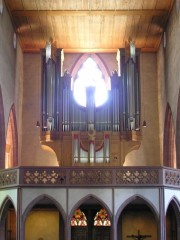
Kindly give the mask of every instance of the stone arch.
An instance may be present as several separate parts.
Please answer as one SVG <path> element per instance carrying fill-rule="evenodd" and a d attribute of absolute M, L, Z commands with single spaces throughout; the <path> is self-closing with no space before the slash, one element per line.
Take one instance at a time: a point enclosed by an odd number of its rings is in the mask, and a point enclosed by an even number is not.
<path fill-rule="evenodd" d="M 158 234 L 158 227 L 159 219 L 157 211 L 153 205 L 149 200 L 142 196 L 138 194 L 136 194 L 125 200 L 121 206 L 119 208 L 115 216 L 115 223 L 114 223 L 116 227 L 116 238 L 119 239 L 118 236 L 120 236 L 120 234 L 122 234 L 122 226 L 120 227 L 117 226 L 120 224 L 122 225 L 122 219 L 120 222 L 120 217 L 122 216 L 123 212 L 126 208 L 127 207 L 131 204 L 136 201 L 134 204 L 135 205 L 137 204 L 137 201 L 143 205 L 144 205 L 152 212 L 154 219 L 157 224 L 156 234 Z M 121 233 L 118 231 L 120 231 L 121 228 Z"/>
<path fill-rule="evenodd" d="M 10 168 L 14 167 L 18 165 L 18 139 L 17 128 L 16 117 L 14 104 L 13 104 L 10 111 L 8 122 L 6 137 L 6 151 L 5 162 L 5 166 L 6 168 Z"/>
<path fill-rule="evenodd" d="M 5 227 L 6 229 L 5 225 L 6 227 L 6 218 L 7 212 L 11 205 L 12 205 L 14 209 L 15 215 L 17 215 L 16 213 L 16 209 L 12 200 L 9 196 L 7 196 L 4 201 L 1 207 L 0 216 L 0 239 L 5 239 L 6 232 L 4 231 L 6 231 Z M 16 218 L 17 220 L 17 217 Z"/>
<path fill-rule="evenodd" d="M 175 168 L 176 166 L 176 150 L 175 137 L 175 133 L 173 121 L 172 112 L 169 104 L 168 102 L 166 109 L 165 119 L 164 130 L 164 135 L 163 152 L 163 165 L 167 167 L 170 167 Z"/>
<path fill-rule="evenodd" d="M 106 203 L 102 200 L 96 196 L 92 194 L 90 194 L 80 199 L 74 206 L 71 210 L 71 211 L 68 217 L 68 227 L 70 230 L 71 226 L 71 220 L 76 209 L 83 205 L 84 204 L 91 205 L 92 201 L 93 202 L 102 206 L 106 211 L 108 215 L 111 222 L 110 232 L 111 238 L 113 234 L 112 230 L 113 228 L 113 218 L 112 213 Z M 70 233 L 69 239 L 71 239 L 71 232 L 69 229 L 69 235 Z"/>
<path fill-rule="evenodd" d="M 5 128 L 4 113 L 3 99 L 2 96 L 1 85 L 0 87 L 0 169 L 5 167 Z"/>
<path fill-rule="evenodd" d="M 88 202 L 91 201 L 95 201 L 99 204 L 103 206 L 106 210 L 109 216 L 111 221 L 112 221 L 112 213 L 106 203 L 96 196 L 92 194 L 89 194 L 78 201 L 71 210 L 71 211 L 68 217 L 68 223 L 70 224 L 71 219 L 75 210 L 80 206 L 88 201 Z"/>
<path fill-rule="evenodd" d="M 167 210 L 170 204 L 172 204 L 174 208 L 176 208 L 177 211 L 175 212 L 180 212 L 180 204 L 176 197 L 174 195 L 169 201 L 166 208 L 165 213 L 166 215 L 167 211 Z"/>
<path fill-rule="evenodd" d="M 23 232 L 20 234 L 23 234 L 22 239 L 25 239 L 25 223 L 29 213 L 35 205 L 39 203 L 40 201 L 47 200 L 57 208 L 60 213 L 62 217 L 62 221 L 61 221 L 63 225 L 63 227 L 62 227 L 64 230 L 63 235 L 63 239 L 65 239 L 65 227 L 64 227 L 66 220 L 66 216 L 64 211 L 60 203 L 55 200 L 54 198 L 47 194 L 43 194 L 37 197 L 29 203 L 29 204 L 26 208 L 25 212 L 23 214 L 22 218 L 22 222 Z"/>
<path fill-rule="evenodd" d="M 180 205 L 178 200 L 173 196 L 169 202 L 166 209 L 165 213 L 166 219 L 165 223 L 166 229 L 166 239 L 170 238 L 172 237 L 171 234 L 172 229 L 173 229 L 173 239 L 179 239 L 180 237 Z"/>
<path fill-rule="evenodd" d="M 29 212 L 33 207 L 34 206 L 42 200 L 44 200 L 46 198 L 50 200 L 50 202 L 54 204 L 60 212 L 62 214 L 64 221 L 65 219 L 65 213 L 62 207 L 59 202 L 57 202 L 54 198 L 47 194 L 45 194 L 38 196 L 38 197 L 31 201 L 31 203 L 29 203 L 29 204 L 26 208 L 25 212 L 23 214 L 23 218 L 22 216 L 23 225 L 25 221 Z"/>
<path fill-rule="evenodd" d="M 115 218 L 115 220 L 116 224 L 118 220 L 120 215 L 125 207 L 129 204 L 135 200 L 139 199 L 143 201 L 143 203 L 147 205 L 151 210 L 156 218 L 157 221 L 158 219 L 158 213 L 154 206 L 153 205 L 149 200 L 138 194 L 137 194 L 135 195 L 134 195 L 124 201 L 124 202 L 118 210 L 116 215 Z"/>

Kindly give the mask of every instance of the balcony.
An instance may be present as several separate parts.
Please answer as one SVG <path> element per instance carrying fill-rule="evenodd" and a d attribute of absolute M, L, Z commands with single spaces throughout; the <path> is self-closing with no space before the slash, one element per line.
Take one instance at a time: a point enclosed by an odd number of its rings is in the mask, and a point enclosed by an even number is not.
<path fill-rule="evenodd" d="M 167 187 L 180 188 L 180 170 L 176 169 L 169 168 L 163 167 L 102 167 L 104 168 L 96 167 L 73 167 L 69 168 L 61 167 L 18 167 L 16 168 L 0 170 L 0 189 L 6 188 L 19 187 L 72 187 L 136 187 Z"/>

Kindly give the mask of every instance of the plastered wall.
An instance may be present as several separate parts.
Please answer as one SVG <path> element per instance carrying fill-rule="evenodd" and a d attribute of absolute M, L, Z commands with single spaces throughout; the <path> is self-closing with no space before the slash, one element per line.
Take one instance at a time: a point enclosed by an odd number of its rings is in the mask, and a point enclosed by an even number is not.
<path fill-rule="evenodd" d="M 19 163 L 21 154 L 20 155 L 21 149 L 21 132 L 22 126 L 21 122 L 22 114 L 22 103 L 23 81 L 23 56 L 21 48 L 18 39 L 15 46 L 13 40 L 14 36 L 14 32 L 12 24 L 6 8 L 4 4 L 3 12 L 0 16 L 0 74 L 0 84 L 2 92 L 4 110 L 5 128 L 5 135 L 7 129 L 8 121 L 10 110 L 14 103 L 15 108 L 17 124 L 19 144 L 18 149 L 19 147 Z"/>

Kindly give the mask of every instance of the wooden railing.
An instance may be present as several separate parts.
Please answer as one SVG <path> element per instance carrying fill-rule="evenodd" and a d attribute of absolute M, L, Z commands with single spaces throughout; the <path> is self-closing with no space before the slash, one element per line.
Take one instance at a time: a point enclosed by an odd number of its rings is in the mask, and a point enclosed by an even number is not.
<path fill-rule="evenodd" d="M 140 186 L 152 187 L 168 186 L 178 188 L 180 187 L 180 169 L 175 169 L 163 167 L 71 167 L 67 168 L 63 167 L 19 167 L 16 168 L 0 170 L 0 188 L 19 187 L 27 187 L 31 186 L 35 187 L 42 186 L 65 187 L 89 187 L 93 186 L 104 187 L 123 187 Z"/>

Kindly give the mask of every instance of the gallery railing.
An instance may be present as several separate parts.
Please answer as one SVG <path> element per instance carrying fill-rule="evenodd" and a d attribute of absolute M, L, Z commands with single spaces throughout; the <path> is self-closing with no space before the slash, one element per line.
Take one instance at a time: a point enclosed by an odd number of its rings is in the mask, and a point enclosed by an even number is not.
<path fill-rule="evenodd" d="M 166 186 L 178 188 L 180 187 L 180 169 L 175 169 L 163 167 L 71 167 L 67 168 L 63 167 L 19 167 L 16 168 L 0 170 L 0 188 L 19 187 L 27 187 L 31 186 L 35 187 L 42 186 L 65 187 L 81 187 L 86 186 L 93 187 L 91 186 L 112 187 L 127 187 L 136 186 L 157 187 Z"/>

